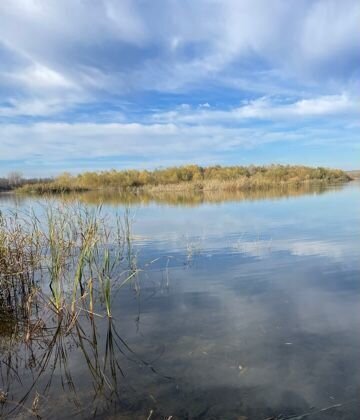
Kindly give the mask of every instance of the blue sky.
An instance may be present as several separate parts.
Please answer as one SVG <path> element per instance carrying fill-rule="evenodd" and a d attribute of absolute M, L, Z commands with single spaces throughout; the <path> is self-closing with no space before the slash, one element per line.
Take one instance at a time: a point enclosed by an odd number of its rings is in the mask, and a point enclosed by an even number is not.
<path fill-rule="evenodd" d="M 355 0 L 50 0 L 1 0 L 0 5 L 0 176 L 19 169 L 26 176 L 54 175 L 63 171 L 77 172 L 115 168 L 151 168 L 190 163 L 207 164 L 247 164 L 296 163 L 356 169 L 360 167 L 360 2 Z"/>

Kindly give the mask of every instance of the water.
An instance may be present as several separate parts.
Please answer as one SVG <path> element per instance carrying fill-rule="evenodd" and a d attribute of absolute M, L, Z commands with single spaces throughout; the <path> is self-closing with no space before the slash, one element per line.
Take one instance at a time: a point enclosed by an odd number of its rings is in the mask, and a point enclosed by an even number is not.
<path fill-rule="evenodd" d="M 120 289 L 113 300 L 113 320 L 97 317 L 91 323 L 85 314 L 79 320 L 80 327 L 58 335 L 44 334 L 35 342 L 24 344 L 24 334 L 19 327 L 18 340 L 9 352 L 7 331 L 15 328 L 11 324 L 1 329 L 0 345 L 1 363 L 0 389 L 8 391 L 8 403 L 3 406 L 3 416 L 29 419 L 34 399 L 38 393 L 38 411 L 43 418 L 167 419 L 171 416 L 175 419 L 356 419 L 360 418 L 360 366 L 358 362 L 360 351 L 360 262 L 360 183 L 352 183 L 342 187 L 330 188 L 294 194 L 287 193 L 208 197 L 134 198 L 132 204 L 134 246 L 139 266 L 143 267 L 137 293 L 130 287 Z M 124 209 L 124 198 L 117 195 L 99 197 L 93 193 L 79 198 L 90 206 L 101 200 L 109 216 Z M 16 199 L 6 194 L 0 200 L 0 209 L 39 210 L 42 204 L 36 199 Z"/>

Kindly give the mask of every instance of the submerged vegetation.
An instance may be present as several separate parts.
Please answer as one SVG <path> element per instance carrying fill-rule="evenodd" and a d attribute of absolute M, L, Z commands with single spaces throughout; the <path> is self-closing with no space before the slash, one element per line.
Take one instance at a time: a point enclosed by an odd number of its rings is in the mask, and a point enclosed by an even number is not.
<path fill-rule="evenodd" d="M 254 189 L 265 189 L 280 185 L 308 183 L 336 183 L 349 181 L 351 177 L 341 170 L 300 166 L 273 165 L 269 166 L 235 166 L 225 167 L 217 166 L 203 167 L 196 165 L 187 165 L 187 166 L 158 169 L 153 171 L 143 170 L 128 170 L 118 171 L 114 170 L 101 172 L 87 172 L 74 176 L 67 173 L 63 174 L 49 182 L 40 182 L 22 186 L 18 191 L 26 193 L 35 193 L 39 194 L 52 193 L 77 192 L 100 189 L 141 190 L 148 191 L 221 190 L 236 191 Z"/>

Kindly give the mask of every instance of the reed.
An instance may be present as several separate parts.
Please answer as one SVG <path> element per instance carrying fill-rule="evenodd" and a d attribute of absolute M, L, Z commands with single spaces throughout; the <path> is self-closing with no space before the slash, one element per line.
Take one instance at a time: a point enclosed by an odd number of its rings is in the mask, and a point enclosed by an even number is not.
<path fill-rule="evenodd" d="M 38 223 L 36 219 L 32 219 L 31 222 L 14 211 L 6 216 L 0 213 L 0 300 L 5 301 L 8 308 L 12 308 L 14 312 L 24 312 L 26 315 L 27 302 L 36 287 L 34 279 L 36 271 L 40 270 L 41 236 L 38 230 Z"/>
<path fill-rule="evenodd" d="M 132 255 L 131 222 L 127 209 L 124 216 L 116 216 L 112 222 L 103 214 L 101 206 L 91 210 L 79 204 L 73 205 L 58 205 L 50 201 L 45 205 L 43 218 L 41 223 L 32 211 L 28 215 L 8 214 L 0 214 L 0 297 L 15 311 L 21 306 L 25 308 L 30 295 L 34 299 L 34 291 L 48 304 L 48 308 L 59 315 L 67 313 L 74 317 L 78 309 L 94 313 L 97 302 L 104 305 L 107 316 L 111 318 L 111 295 L 114 288 L 123 286 L 137 273 L 136 260 Z M 23 305 L 18 305 L 20 299 Z M 124 281 L 124 273 L 127 273 Z"/>
<path fill-rule="evenodd" d="M 50 279 L 49 287 L 52 293 L 51 302 L 55 308 L 56 312 L 60 313 L 64 302 L 63 293 L 62 274 L 66 259 L 66 249 L 67 249 L 64 236 L 65 225 L 65 221 L 61 214 L 61 213 L 55 216 L 53 208 L 49 207 L 47 210 L 48 236 L 44 236 L 47 240 L 49 251 L 49 261 L 48 268 Z"/>
<path fill-rule="evenodd" d="M 51 182 L 39 183 L 32 183 L 28 185 L 23 185 L 18 191 L 22 193 L 54 194 L 114 188 L 124 191 L 149 191 L 153 192 L 195 190 L 228 190 L 245 191 L 249 189 L 264 189 L 281 184 L 296 185 L 300 183 L 338 183 L 350 181 L 352 177 L 348 174 L 341 170 L 319 167 L 315 168 L 297 165 L 239 166 L 231 166 L 227 167 L 215 166 L 203 167 L 196 165 L 188 165 L 177 167 L 173 167 L 151 171 L 143 170 L 133 170 L 94 172 L 88 172 L 73 176 L 66 173 L 59 176 Z"/>
<path fill-rule="evenodd" d="M 125 383 L 118 378 L 125 375 L 120 362 L 124 359 L 166 380 L 173 380 L 157 372 L 151 361 L 145 360 L 130 347 L 117 331 L 113 316 L 113 294 L 127 285 L 131 285 L 139 292 L 138 275 L 142 270 L 138 268 L 134 248 L 132 230 L 132 219 L 129 208 L 124 214 L 111 219 L 104 213 L 101 206 L 91 209 L 79 204 L 61 205 L 49 200 L 42 209 L 42 218 L 31 211 L 25 214 L 11 213 L 0 215 L 0 375 L 4 389 L 0 388 L 0 417 L 12 418 L 21 415 L 39 417 L 46 416 L 46 408 L 43 404 L 51 394 L 50 389 L 56 378 L 60 378 L 64 392 L 70 396 L 76 407 L 79 407 L 81 394 L 77 394 L 77 379 L 71 370 L 70 353 L 74 349 L 83 356 L 93 381 L 94 397 L 91 403 L 96 414 L 101 397 L 106 403 L 114 395 L 118 396 Z M 19 386 L 27 388 L 20 399 L 12 393 L 14 381 L 19 381 Z M 31 371 L 32 383 L 21 383 L 24 370 Z M 103 342 L 106 349 L 100 349 Z"/>
<path fill-rule="evenodd" d="M 101 286 L 103 294 L 103 298 L 105 303 L 107 314 L 110 318 L 111 316 L 111 279 L 110 256 L 109 251 L 107 248 L 104 252 L 104 255 L 102 267 L 99 273 L 99 279 Z"/>
<path fill-rule="evenodd" d="M 80 290 L 82 298 L 85 292 L 83 283 L 83 279 L 86 269 L 86 265 L 90 265 L 90 273 L 94 248 L 99 240 L 99 229 L 97 217 L 97 210 L 91 213 L 86 210 L 84 217 L 81 217 L 83 213 L 78 214 L 78 220 L 80 242 L 73 285 L 71 309 L 74 314 L 78 288 Z M 93 300 L 93 293 L 91 297 Z"/>

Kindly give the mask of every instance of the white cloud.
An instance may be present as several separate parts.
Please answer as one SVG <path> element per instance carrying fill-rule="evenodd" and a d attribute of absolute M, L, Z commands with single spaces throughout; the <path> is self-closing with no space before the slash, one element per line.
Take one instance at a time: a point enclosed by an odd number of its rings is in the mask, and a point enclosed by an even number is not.
<path fill-rule="evenodd" d="M 213 127 L 210 131 L 205 127 L 188 128 L 171 124 L 151 124 L 153 125 L 112 123 L 105 124 L 85 123 L 70 124 L 66 123 L 37 123 L 20 127 L 14 124 L 0 126 L 0 144 L 1 152 L 0 159 L 24 159 L 39 156 L 51 160 L 65 159 L 69 157 L 73 159 L 80 158 L 89 158 L 106 157 L 126 155 L 161 156 L 179 153 L 199 153 L 207 147 L 211 148 L 214 152 L 227 150 L 235 144 L 249 143 L 244 132 L 220 127 Z"/>
<path fill-rule="evenodd" d="M 242 85 L 254 90 L 259 82 L 264 94 L 267 84 L 276 83 L 279 88 L 286 82 L 293 81 L 293 92 L 298 84 L 309 88 L 309 82 L 314 78 L 325 86 L 328 79 L 330 88 L 336 79 L 341 89 L 345 88 L 357 68 L 360 57 L 356 41 L 360 36 L 360 4 L 355 0 L 322 0 L 298 2 L 285 2 L 281 0 L 272 0 L 270 7 L 268 0 L 234 0 L 185 2 L 181 1 L 144 3 L 126 0 L 119 2 L 112 0 L 85 2 L 69 0 L 43 2 L 32 0 L 5 0 L 0 3 L 0 38 L 14 54 L 19 54 L 27 58 L 33 67 L 34 79 L 40 89 L 67 83 L 87 89 L 101 88 L 110 93 L 153 89 L 161 91 L 189 89 L 195 84 L 205 84 L 214 79 L 220 81 L 224 78 L 236 86 L 239 79 L 244 79 Z M 339 72 L 339 62 L 343 63 Z"/>
<path fill-rule="evenodd" d="M 47 116 L 56 115 L 61 112 L 63 112 L 66 107 L 73 105 L 72 101 L 68 102 L 63 99 L 65 98 L 58 98 L 46 98 L 40 99 L 40 98 L 20 100 L 16 99 L 9 99 L 7 105 L 0 107 L 0 117 L 16 117 L 20 116 L 25 117 Z"/>
<path fill-rule="evenodd" d="M 237 155 L 240 163 L 242 153 L 273 143 L 286 142 L 315 144 L 322 140 L 329 144 L 337 141 L 340 134 L 342 138 L 342 144 L 352 148 L 352 132 L 341 128 L 336 130 L 306 127 L 290 131 L 283 127 L 236 127 L 225 124 L 211 124 L 191 125 L 174 122 L 145 124 L 135 123 L 77 123 L 39 122 L 25 125 L 11 124 L 0 124 L 0 161 L 24 160 L 30 163 L 39 162 L 39 166 L 54 163 L 52 173 L 57 172 L 63 163 L 67 161 L 73 171 L 78 172 L 81 168 L 71 161 L 77 160 L 85 162 L 100 159 L 112 159 L 122 164 L 127 161 L 132 162 L 132 166 L 149 167 L 159 164 L 168 165 L 188 162 L 205 163 L 215 162 L 222 163 L 222 156 L 229 153 Z M 108 164 L 104 161 L 102 168 L 107 168 Z"/>
<path fill-rule="evenodd" d="M 262 0 L 212 0 L 155 2 L 103 0 L 94 1 L 66 0 L 2 0 L 0 7 L 0 160 L 33 159 L 38 157 L 48 161 L 125 155 L 150 157 L 154 161 L 162 156 L 167 161 L 182 161 L 188 152 L 188 160 L 199 161 L 206 153 L 209 159 L 222 153 L 278 141 L 312 141 L 316 129 L 317 142 L 333 141 L 346 123 L 349 127 L 358 118 L 359 98 L 355 89 L 360 86 L 360 77 L 356 75 L 360 61 L 360 52 L 356 40 L 360 38 L 360 3 L 356 0 L 308 0 L 300 1 Z M 316 127 L 321 117 L 337 117 L 337 131 L 330 132 Z M 302 119 L 313 120 L 312 129 L 302 126 Z M 253 128 L 260 120 L 273 126 L 265 128 Z M 339 141 L 358 130 L 349 128 Z M 162 108 L 154 115 L 149 115 L 149 108 Z M 176 107 L 181 101 L 192 105 Z M 30 123 L 33 117 L 43 122 Z M 104 119 L 113 123 L 101 124 Z"/>
<path fill-rule="evenodd" d="M 335 0 L 329 0 L 327 1 L 316 1 L 311 4 L 304 21 L 301 41 L 300 45 L 304 55 L 309 59 L 317 60 L 331 57 L 350 49 L 356 49 L 358 45 L 357 37 L 354 35 L 359 33 L 360 9 L 358 2 L 345 0 L 340 2 Z"/>
<path fill-rule="evenodd" d="M 38 64 L 34 64 L 29 67 L 18 73 L 8 75 L 9 78 L 24 84 L 28 88 L 32 90 L 46 88 L 75 88 L 76 86 L 69 80 L 61 74 L 45 66 Z"/>
<path fill-rule="evenodd" d="M 360 112 L 360 98 L 356 97 L 352 97 L 344 93 L 340 95 L 330 95 L 298 100 L 291 103 L 284 103 L 272 98 L 265 97 L 251 101 L 240 106 L 226 110 L 211 109 L 195 108 L 185 107 L 180 107 L 174 110 L 156 114 L 153 116 L 154 120 L 166 122 L 173 121 L 192 124 L 213 123 L 217 124 L 220 122 L 227 123 L 231 122 L 236 123 L 240 121 L 252 119 L 275 120 L 284 120 L 289 119 L 298 120 L 303 117 L 317 117 L 333 115 L 358 115 Z"/>

